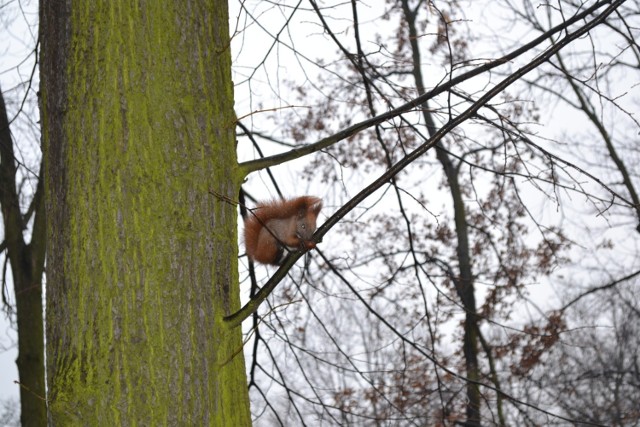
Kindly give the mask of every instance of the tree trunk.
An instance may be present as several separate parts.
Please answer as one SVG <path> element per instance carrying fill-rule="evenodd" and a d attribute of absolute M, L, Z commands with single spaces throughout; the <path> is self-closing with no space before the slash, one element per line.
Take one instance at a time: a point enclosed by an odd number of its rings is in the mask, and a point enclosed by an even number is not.
<path fill-rule="evenodd" d="M 235 199 L 242 177 L 237 168 L 227 4 L 222 1 L 157 2 L 112 0 L 91 2 L 45 1 L 41 8 L 42 78 L 42 108 L 49 246 L 47 293 L 47 363 L 49 422 L 53 425 L 250 425 L 250 414 L 240 328 L 226 328 L 222 318 L 239 308 L 236 208 L 210 193 Z"/>
<path fill-rule="evenodd" d="M 471 427 L 480 426 L 480 412 L 481 396 L 477 382 L 480 380 L 478 360 L 478 322 L 476 311 L 475 291 L 470 254 L 468 227 L 466 217 L 466 211 L 461 189 L 459 184 L 457 170 L 452 163 L 449 156 L 440 143 L 438 142 L 436 154 L 445 172 L 453 201 L 454 219 L 456 228 L 457 246 L 456 252 L 458 261 L 459 277 L 453 279 L 457 293 L 465 311 L 463 349 L 467 379 L 466 426 Z"/>
<path fill-rule="evenodd" d="M 468 381 L 466 387 L 466 425 L 471 427 L 480 425 L 480 411 L 481 397 L 479 388 L 477 383 L 480 378 L 478 360 L 478 322 L 476 310 L 475 292 L 470 254 L 468 226 L 466 216 L 466 209 L 458 177 L 458 172 L 441 140 L 436 145 L 436 156 L 443 168 L 452 199 L 457 242 L 456 255 L 458 263 L 459 276 L 452 279 L 465 312 L 463 346 L 466 374 Z M 418 95 L 422 95 L 426 92 L 421 70 L 420 50 L 418 44 L 419 39 L 415 23 L 417 9 L 411 10 L 408 1 L 403 0 L 402 4 L 404 16 L 408 23 L 409 39 L 411 47 L 413 67 L 413 74 Z M 422 104 L 423 115 L 430 137 L 434 136 L 437 130 L 427 101 Z"/>
<path fill-rule="evenodd" d="M 43 205 L 42 184 L 38 184 L 33 200 L 35 216 L 31 236 L 31 243 L 26 244 L 23 233 L 26 229 L 26 222 L 20 208 L 19 197 L 16 187 L 17 170 L 8 119 L 3 96 L 0 91 L 0 199 L 4 229 L 4 243 L 11 268 L 15 295 L 18 332 L 18 356 L 16 361 L 18 369 L 20 385 L 21 419 L 21 426 L 42 426 L 46 424 L 45 382 L 44 369 L 44 342 L 42 292 L 42 281 L 45 253 L 44 212 Z"/>

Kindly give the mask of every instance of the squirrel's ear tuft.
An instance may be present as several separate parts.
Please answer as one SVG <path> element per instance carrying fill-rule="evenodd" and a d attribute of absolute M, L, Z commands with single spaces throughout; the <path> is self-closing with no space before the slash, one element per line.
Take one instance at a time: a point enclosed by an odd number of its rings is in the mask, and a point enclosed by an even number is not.
<path fill-rule="evenodd" d="M 323 206 L 322 199 L 314 197 L 312 197 L 311 200 L 311 204 L 310 209 L 314 214 L 318 215 Z"/>

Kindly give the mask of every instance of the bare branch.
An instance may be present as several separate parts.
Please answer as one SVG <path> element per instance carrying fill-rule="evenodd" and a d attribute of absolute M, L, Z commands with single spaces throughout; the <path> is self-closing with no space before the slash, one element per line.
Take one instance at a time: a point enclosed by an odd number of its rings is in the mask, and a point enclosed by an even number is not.
<path fill-rule="evenodd" d="M 585 19 L 599 9 L 611 3 L 609 7 L 601 14 L 599 18 L 582 27 L 572 34 L 585 34 L 598 23 L 620 6 L 626 0 L 610 1 L 595 2 L 591 7 L 558 25 L 526 44 L 501 58 L 491 61 L 474 69 L 455 77 L 420 96 L 394 109 L 358 123 L 320 140 L 315 143 L 295 148 L 291 151 L 260 159 L 240 163 L 239 167 L 245 175 L 272 166 L 296 159 L 319 151 L 356 134 L 363 130 L 381 123 L 405 113 L 421 107 L 423 103 L 463 82 L 512 60 L 527 52 L 545 41 L 558 32 L 566 31 L 573 24 Z M 579 36 L 568 38 L 568 36 L 558 43 L 559 48 L 552 47 L 532 62 L 537 66 L 549 59 L 550 52 L 555 53 Z M 525 66 L 521 70 L 527 69 L 527 72 L 536 67 L 529 68 Z M 518 74 L 518 79 L 523 75 Z"/>

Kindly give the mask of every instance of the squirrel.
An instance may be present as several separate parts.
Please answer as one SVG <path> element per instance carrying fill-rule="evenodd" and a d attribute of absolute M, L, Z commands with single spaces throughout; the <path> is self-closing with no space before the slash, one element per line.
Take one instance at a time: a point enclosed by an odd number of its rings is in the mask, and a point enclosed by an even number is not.
<path fill-rule="evenodd" d="M 322 206 L 322 199 L 311 196 L 302 196 L 292 199 L 259 203 L 244 220 L 244 233 L 246 253 L 252 260 L 265 264 L 280 265 L 287 254 L 285 251 L 304 250 L 315 248 L 316 244 L 311 238 L 316 229 L 316 221 Z"/>

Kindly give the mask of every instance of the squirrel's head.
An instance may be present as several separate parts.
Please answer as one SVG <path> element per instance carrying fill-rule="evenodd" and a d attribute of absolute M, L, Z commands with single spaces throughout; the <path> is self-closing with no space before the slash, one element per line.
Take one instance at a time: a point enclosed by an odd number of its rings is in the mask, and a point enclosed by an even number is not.
<path fill-rule="evenodd" d="M 305 242 L 307 248 L 311 248 L 315 247 L 315 242 L 309 242 L 317 226 L 316 224 L 317 218 L 322 207 L 322 199 L 315 197 L 307 196 L 304 204 L 299 211 L 297 216 L 296 235 Z"/>

